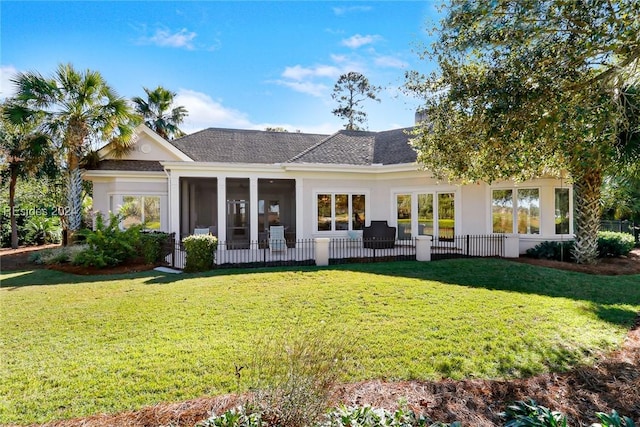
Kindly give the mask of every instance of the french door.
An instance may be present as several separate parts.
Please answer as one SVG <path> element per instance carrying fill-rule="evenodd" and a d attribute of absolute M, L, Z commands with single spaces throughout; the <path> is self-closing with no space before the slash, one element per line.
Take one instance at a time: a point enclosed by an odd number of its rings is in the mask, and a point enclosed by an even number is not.
<path fill-rule="evenodd" d="M 452 239 L 455 235 L 455 192 L 412 192 L 408 193 L 396 194 L 396 215 L 398 239 L 401 240 L 420 235 L 430 235 L 442 239 Z"/>

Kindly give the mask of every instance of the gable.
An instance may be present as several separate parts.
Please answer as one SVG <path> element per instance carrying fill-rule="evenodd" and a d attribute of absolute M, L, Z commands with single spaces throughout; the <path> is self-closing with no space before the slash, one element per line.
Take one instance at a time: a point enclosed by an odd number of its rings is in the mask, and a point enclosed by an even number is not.
<path fill-rule="evenodd" d="M 192 161 L 192 159 L 158 135 L 144 124 L 135 129 L 135 141 L 130 151 L 122 158 L 116 159 L 110 151 L 108 145 L 104 147 L 100 150 L 100 154 L 103 161 L 144 161 L 148 162 L 171 161 Z"/>

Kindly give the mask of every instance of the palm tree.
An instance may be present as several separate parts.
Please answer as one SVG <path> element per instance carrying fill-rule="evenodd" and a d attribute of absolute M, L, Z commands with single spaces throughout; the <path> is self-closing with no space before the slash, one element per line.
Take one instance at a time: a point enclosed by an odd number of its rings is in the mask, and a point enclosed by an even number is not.
<path fill-rule="evenodd" d="M 115 155 L 122 155 L 131 144 L 135 126 L 139 120 L 125 98 L 119 97 L 107 83 L 99 72 L 90 70 L 78 71 L 70 64 L 60 64 L 51 78 L 46 78 L 36 72 L 20 73 L 12 80 L 17 86 L 16 101 L 10 113 L 15 116 L 18 112 L 42 112 L 44 124 L 43 129 L 55 141 L 59 143 L 65 158 L 68 177 L 67 200 L 67 215 L 62 225 L 66 234 L 72 233 L 80 228 L 82 216 L 82 179 L 80 169 L 80 161 L 86 152 L 96 145 L 108 143 Z"/>
<path fill-rule="evenodd" d="M 171 107 L 177 94 L 159 86 L 152 91 L 147 88 L 143 88 L 147 95 L 146 101 L 140 97 L 136 97 L 132 98 L 137 112 L 143 116 L 146 125 L 165 139 L 173 139 L 185 135 L 178 127 L 189 113 L 184 106 Z"/>
<path fill-rule="evenodd" d="M 9 181 L 9 211 L 11 227 L 11 247 L 15 249 L 19 246 L 15 210 L 15 192 L 18 179 L 33 176 L 38 177 L 47 176 L 52 178 L 57 175 L 58 169 L 51 139 L 38 129 L 38 114 L 31 115 L 9 116 L 6 106 L 10 105 L 11 100 L 7 100 L 0 108 L 0 181 L 4 184 Z"/>

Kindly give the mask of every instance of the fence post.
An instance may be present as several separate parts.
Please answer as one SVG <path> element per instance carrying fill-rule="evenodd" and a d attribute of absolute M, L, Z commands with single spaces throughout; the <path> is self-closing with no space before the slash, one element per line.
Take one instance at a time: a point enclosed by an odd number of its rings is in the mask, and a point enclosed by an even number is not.
<path fill-rule="evenodd" d="M 431 249 L 432 241 L 433 237 L 429 235 L 422 235 L 416 237 L 416 261 L 431 261 Z"/>
<path fill-rule="evenodd" d="M 315 262 L 317 266 L 329 266 L 329 248 L 330 238 L 317 238 L 313 241 L 315 241 Z"/>
<path fill-rule="evenodd" d="M 519 234 L 505 234 L 505 243 L 504 258 L 519 258 Z"/>

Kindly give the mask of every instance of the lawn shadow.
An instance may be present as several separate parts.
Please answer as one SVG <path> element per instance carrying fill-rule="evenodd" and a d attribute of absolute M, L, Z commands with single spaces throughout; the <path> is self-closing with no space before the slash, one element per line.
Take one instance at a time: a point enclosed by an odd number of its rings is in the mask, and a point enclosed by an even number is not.
<path fill-rule="evenodd" d="M 411 261 L 405 262 L 370 264 L 348 264 L 332 267 L 337 269 L 408 278 L 461 286 L 569 299 L 591 303 L 589 308 L 601 319 L 611 323 L 628 327 L 639 314 L 632 310 L 614 306 L 619 305 L 629 305 L 640 306 L 640 275 L 602 276 L 536 266 L 499 259 L 487 258 L 483 259 L 455 259 L 430 262 L 419 262 Z"/>
<path fill-rule="evenodd" d="M 76 284 L 92 283 L 126 279 L 130 278 L 132 279 L 147 276 L 160 276 L 168 274 L 151 270 L 142 272 L 119 274 L 89 275 L 79 275 L 47 269 L 35 269 L 31 270 L 22 270 L 8 271 L 0 273 L 0 288 L 12 291 L 31 286 L 46 286 Z"/>

